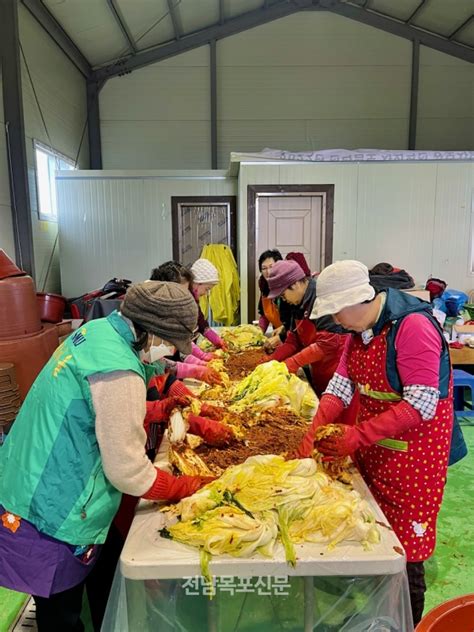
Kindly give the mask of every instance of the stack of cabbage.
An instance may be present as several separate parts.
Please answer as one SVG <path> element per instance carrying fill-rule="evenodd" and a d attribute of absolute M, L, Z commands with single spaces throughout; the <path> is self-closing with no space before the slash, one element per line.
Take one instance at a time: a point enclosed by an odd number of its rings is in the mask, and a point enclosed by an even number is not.
<path fill-rule="evenodd" d="M 289 373 L 285 364 L 275 361 L 270 361 L 257 367 L 253 372 L 241 381 L 231 385 L 229 381 L 224 379 L 224 385 L 211 388 L 204 386 L 200 392 L 200 397 L 203 401 L 210 400 L 223 402 L 233 412 L 238 413 L 250 408 L 258 411 L 277 406 L 289 406 L 296 413 L 308 419 L 312 418 L 316 410 L 318 403 L 317 397 L 308 383 L 303 381 L 295 375 Z M 213 364 L 214 368 L 219 369 L 218 364 Z"/>
<path fill-rule="evenodd" d="M 224 327 L 219 330 L 219 335 L 227 344 L 230 350 L 239 351 L 255 347 L 262 347 L 266 339 L 260 327 L 252 325 L 240 325 L 235 327 Z M 207 350 L 212 346 L 205 338 L 200 344 L 200 347 Z"/>
<path fill-rule="evenodd" d="M 309 542 L 324 543 L 333 548 L 343 540 L 358 541 L 366 548 L 379 541 L 379 532 L 374 519 L 366 503 L 357 492 L 329 478 L 312 459 L 285 461 L 281 456 L 266 455 L 249 458 L 242 464 L 228 468 L 221 477 L 171 508 L 164 509 L 180 517 L 180 521 L 162 530 L 160 535 L 200 549 L 203 575 L 209 579 L 208 561 L 212 555 L 227 554 L 237 557 L 249 557 L 256 552 L 271 558 L 278 539 L 283 544 L 288 563 L 296 565 L 295 543 Z"/>
<path fill-rule="evenodd" d="M 239 412 L 251 406 L 261 409 L 271 408 L 278 405 L 289 405 L 295 412 L 310 419 L 315 412 L 318 401 L 316 396 L 308 383 L 303 381 L 295 375 L 289 373 L 285 364 L 275 361 L 271 361 L 259 366 L 249 375 L 234 386 L 231 392 L 231 403 L 230 408 L 235 412 Z"/>

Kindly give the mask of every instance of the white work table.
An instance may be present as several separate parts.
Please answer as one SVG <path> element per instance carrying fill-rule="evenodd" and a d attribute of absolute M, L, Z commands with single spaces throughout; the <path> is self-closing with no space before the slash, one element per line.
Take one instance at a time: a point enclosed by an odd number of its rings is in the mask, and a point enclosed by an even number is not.
<path fill-rule="evenodd" d="M 142 502 L 139 506 L 121 556 L 103 627 L 103 632 L 144 632 L 158 630 L 230 632 L 253 629 L 241 619 L 251 615 L 250 609 L 268 608 L 271 600 L 274 613 L 283 603 L 279 598 L 282 582 L 288 576 L 288 584 L 297 585 L 301 599 L 300 622 L 289 628 L 285 613 L 280 613 L 278 619 L 281 629 L 308 631 L 322 629 L 314 625 L 326 617 L 318 603 L 318 586 L 331 584 L 330 597 L 345 603 L 355 603 L 355 593 L 367 592 L 365 611 L 354 616 L 340 631 L 364 631 L 364 621 L 380 621 L 381 629 L 411 632 L 412 626 L 403 548 L 393 531 L 387 527 L 387 521 L 361 477 L 355 472 L 353 486 L 368 502 L 379 523 L 381 542 L 365 551 L 359 543 L 343 542 L 330 551 L 322 544 L 307 543 L 296 545 L 297 563 L 294 568 L 286 563 L 283 547 L 278 545 L 271 560 L 256 554 L 249 558 L 236 558 L 226 555 L 212 558 L 209 571 L 217 581 L 217 592 L 211 602 L 205 583 L 199 580 L 201 573 L 198 549 L 160 537 L 159 530 L 165 525 L 163 516 L 152 503 Z M 275 588 L 271 597 L 262 597 L 252 604 L 248 592 L 249 581 L 240 578 L 274 578 Z M 230 585 L 234 577 L 235 599 L 243 602 L 237 622 L 231 622 Z M 202 607 L 196 605 L 196 592 L 188 590 L 190 585 L 200 588 L 200 593 L 206 604 L 204 621 Z M 278 629 L 277 623 L 260 622 L 254 628 L 266 632 L 266 624 Z M 186 624 L 186 616 L 196 607 L 196 617 L 191 624 Z M 272 592 L 258 589 L 258 595 L 268 595 Z M 283 609 L 294 608 L 294 600 Z M 227 587 L 223 596 L 221 584 Z M 258 613 L 252 613 L 252 619 L 258 618 Z"/>

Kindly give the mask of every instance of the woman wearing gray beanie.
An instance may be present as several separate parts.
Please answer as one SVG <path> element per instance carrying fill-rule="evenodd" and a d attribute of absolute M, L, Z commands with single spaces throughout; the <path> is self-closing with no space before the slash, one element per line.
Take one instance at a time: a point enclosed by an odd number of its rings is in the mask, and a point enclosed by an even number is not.
<path fill-rule="evenodd" d="M 142 362 L 144 356 L 154 353 L 156 359 L 174 349 L 190 354 L 193 333 L 197 324 L 197 305 L 188 290 L 174 283 L 148 282 L 130 286 L 120 311 L 87 323 L 64 341 L 36 379 L 0 452 L 0 552 L 0 585 L 33 595 L 36 602 L 38 630 L 83 630 L 80 616 L 84 583 L 95 563 L 124 493 L 153 500 L 176 501 L 196 491 L 210 479 L 186 476 L 176 477 L 155 467 L 145 454 L 146 433 L 144 427 L 147 385 L 154 372 L 153 367 Z M 164 400 L 159 412 L 165 422 L 173 408 L 186 405 L 188 400 L 177 397 Z M 20 462 L 23 474 L 18 476 Z"/>

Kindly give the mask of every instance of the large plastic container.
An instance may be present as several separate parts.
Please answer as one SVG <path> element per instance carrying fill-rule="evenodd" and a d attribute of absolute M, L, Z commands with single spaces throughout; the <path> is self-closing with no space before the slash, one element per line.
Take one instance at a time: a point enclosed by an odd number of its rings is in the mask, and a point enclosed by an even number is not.
<path fill-rule="evenodd" d="M 11 277 L 22 276 L 26 274 L 26 273 L 17 267 L 15 263 L 11 260 L 3 249 L 0 249 L 0 279 Z"/>
<path fill-rule="evenodd" d="M 471 632 L 474 628 L 474 594 L 470 594 L 452 599 L 441 604 L 430 611 L 417 626 L 415 632 Z"/>
<path fill-rule="evenodd" d="M 66 305 L 66 299 L 60 295 L 49 293 L 36 293 L 39 309 L 41 322 L 57 323 L 62 322 Z"/>
<path fill-rule="evenodd" d="M 41 326 L 34 284 L 32 278 L 28 276 L 18 276 L 5 278 L 0 280 L 0 339 L 8 339 L 36 333 L 41 330 Z"/>
<path fill-rule="evenodd" d="M 56 325 L 45 323 L 38 333 L 32 335 L 14 339 L 0 339 L 0 362 L 9 362 L 15 364 L 16 379 L 18 383 L 21 399 L 24 400 L 30 387 L 43 367 L 47 362 L 58 345 L 58 337 Z"/>

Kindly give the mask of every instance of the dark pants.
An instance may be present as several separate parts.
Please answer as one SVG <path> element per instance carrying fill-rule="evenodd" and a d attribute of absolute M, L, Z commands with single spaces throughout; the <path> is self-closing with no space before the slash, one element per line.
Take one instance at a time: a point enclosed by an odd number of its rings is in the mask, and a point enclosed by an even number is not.
<path fill-rule="evenodd" d="M 47 598 L 34 596 L 36 607 L 36 615 L 38 632 L 84 632 L 84 626 L 81 620 L 84 587 L 86 588 L 94 631 L 100 632 L 101 625 L 114 575 L 124 541 L 117 529 L 112 525 L 109 531 L 106 541 L 102 547 L 98 560 L 86 580 L 68 590 L 54 594 Z"/>
<path fill-rule="evenodd" d="M 38 632 L 63 632 L 67 630 L 69 632 L 84 632 L 84 626 L 80 618 L 82 606 L 84 582 L 70 589 L 53 595 L 48 598 L 34 596 L 36 607 L 36 616 Z"/>
<path fill-rule="evenodd" d="M 407 570 L 409 586 L 410 598 L 413 620 L 415 626 L 418 624 L 422 617 L 424 606 L 426 588 L 424 562 L 407 562 Z"/>

